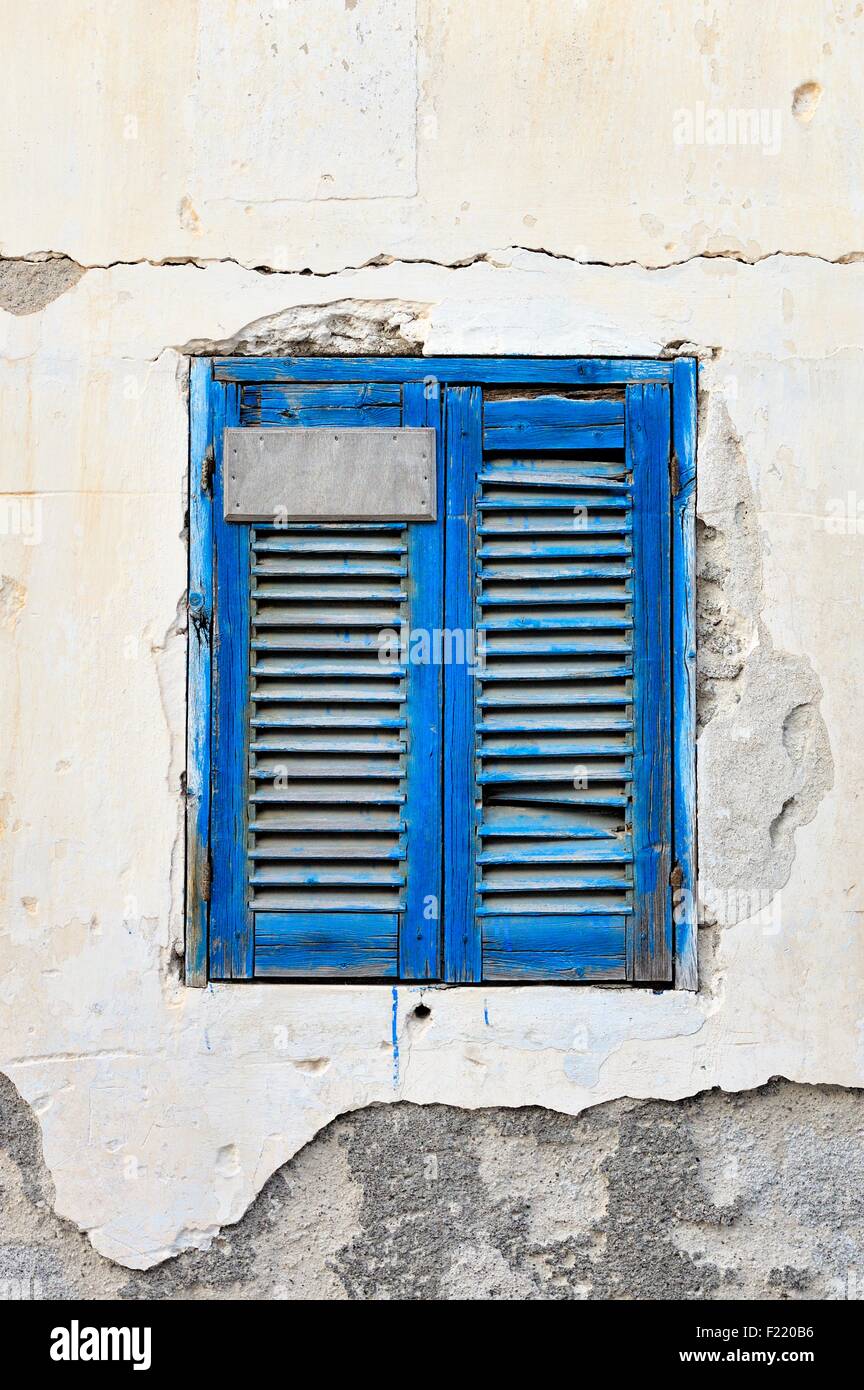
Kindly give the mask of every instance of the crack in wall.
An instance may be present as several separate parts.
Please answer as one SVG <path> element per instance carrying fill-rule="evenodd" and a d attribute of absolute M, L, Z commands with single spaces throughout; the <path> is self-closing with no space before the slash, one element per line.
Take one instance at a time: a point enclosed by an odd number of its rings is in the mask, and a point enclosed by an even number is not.
<path fill-rule="evenodd" d="M 180 987 L 183 981 L 183 958 L 185 950 L 185 825 L 186 803 L 185 793 L 186 775 L 185 723 L 178 728 L 172 716 L 178 703 L 177 686 L 181 689 L 180 703 L 185 711 L 186 700 L 187 638 L 188 633 L 186 592 L 178 600 L 174 616 L 161 641 L 149 643 L 155 671 L 160 703 L 169 744 L 169 756 L 166 779 L 169 792 L 176 805 L 174 833 L 172 838 L 169 869 L 170 899 L 170 919 L 167 925 L 167 944 L 163 943 L 163 969 L 160 973 L 167 992 Z"/>
<path fill-rule="evenodd" d="M 696 252 L 684 257 L 655 263 L 646 263 L 635 258 L 617 261 L 578 256 L 544 247 L 513 243 L 505 247 L 479 251 L 449 262 L 425 256 L 411 257 L 379 253 L 365 261 L 322 270 L 305 267 L 283 267 L 244 261 L 236 256 L 200 257 L 181 255 L 152 258 L 119 259 L 103 262 L 80 263 L 63 251 L 34 252 L 18 257 L 0 257 L 0 308 L 19 315 L 37 312 L 74 286 L 87 272 L 144 266 L 159 268 L 185 267 L 204 270 L 213 265 L 231 265 L 260 275 L 299 276 L 326 279 L 349 273 L 398 265 L 423 265 L 456 271 L 483 263 L 501 269 L 510 263 L 502 258 L 509 253 L 522 252 L 542 258 L 565 261 L 580 266 L 611 269 L 634 268 L 655 272 L 677 268 L 701 260 L 730 260 L 746 266 L 755 266 L 774 258 L 802 258 L 838 267 L 864 262 L 864 251 L 855 249 L 832 259 L 810 251 L 777 249 L 750 256 L 734 248 Z"/>

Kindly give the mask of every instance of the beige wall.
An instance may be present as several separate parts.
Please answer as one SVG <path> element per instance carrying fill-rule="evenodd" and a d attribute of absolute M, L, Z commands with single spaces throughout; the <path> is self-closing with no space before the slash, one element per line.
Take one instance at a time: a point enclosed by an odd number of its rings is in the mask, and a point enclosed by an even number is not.
<path fill-rule="evenodd" d="M 469 1106 L 542 1104 L 572 1113 L 615 1096 L 681 1097 L 715 1086 L 749 1089 L 772 1077 L 864 1085 L 864 974 L 861 839 L 854 808 L 863 781 L 859 710 L 864 538 L 860 410 L 864 289 L 860 113 L 861 5 L 839 4 L 449 3 L 373 0 L 174 4 L 59 3 L 46 12 L 3 4 L 4 145 L 0 277 L 0 625 L 3 745 L 0 766 L 0 1062 L 37 1113 L 60 1212 L 87 1230 L 97 1249 L 125 1265 L 148 1266 L 239 1218 L 269 1174 L 338 1112 L 395 1099 Z M 389 988 L 181 986 L 184 767 L 186 354 L 238 341 L 249 350 L 374 350 L 395 334 L 412 350 L 439 353 L 699 354 L 700 360 L 700 853 L 708 923 L 701 933 L 699 995 L 609 989 L 423 990 L 432 1017 L 413 1019 L 419 989 L 398 988 L 396 1047 Z"/>

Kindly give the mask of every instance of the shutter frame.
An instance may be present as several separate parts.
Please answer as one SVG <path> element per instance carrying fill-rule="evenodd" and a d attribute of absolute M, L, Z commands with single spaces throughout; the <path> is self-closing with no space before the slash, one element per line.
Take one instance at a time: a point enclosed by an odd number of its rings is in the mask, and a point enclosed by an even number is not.
<path fill-rule="evenodd" d="M 672 857 L 671 790 L 672 763 L 671 716 L 671 427 L 669 389 L 664 383 L 646 383 L 626 388 L 627 454 L 634 482 L 634 709 L 637 725 L 634 783 L 633 833 L 635 879 L 634 912 L 628 935 L 628 978 L 634 982 L 671 983 L 673 976 L 671 883 Z"/>
<path fill-rule="evenodd" d="M 471 510 L 476 528 L 472 557 L 478 592 L 478 622 L 487 635 L 486 662 L 478 676 L 475 792 L 482 820 L 473 926 L 475 979 L 534 981 L 624 981 L 627 977 L 627 936 L 632 919 L 631 836 L 626 830 L 627 786 L 632 784 L 631 655 L 632 515 L 625 451 L 625 400 L 563 395 L 550 386 L 543 394 L 489 395 L 484 403 L 482 447 L 475 446 Z"/>
<path fill-rule="evenodd" d="M 402 588 L 401 613 L 411 629 L 441 626 L 440 530 L 433 522 L 285 522 L 284 530 L 224 519 L 223 427 L 256 428 L 290 424 L 303 428 L 367 428 L 378 419 L 388 431 L 403 424 L 402 389 L 351 387 L 265 391 L 216 383 L 212 426 L 217 448 L 213 507 L 220 672 L 215 688 L 213 855 L 217 866 L 210 926 L 210 978 L 432 978 L 440 974 L 440 800 L 440 667 L 407 664 L 397 682 L 380 666 L 375 614 L 362 615 L 363 593 Z M 340 749 L 354 750 L 344 766 L 357 764 L 364 804 L 388 803 L 401 828 L 354 842 L 338 818 Z M 288 752 L 285 779 L 298 812 L 312 807 L 305 829 L 272 831 L 268 806 L 272 759 L 283 745 Z M 416 382 L 405 390 L 405 422 L 436 427 L 438 400 Z M 375 744 L 407 744 L 396 781 L 379 781 Z M 405 573 L 394 581 L 357 576 L 393 567 L 376 561 L 376 548 L 390 549 L 401 540 Z M 290 575 L 283 585 L 254 573 L 268 565 L 267 551 L 284 547 Z M 270 680 L 280 650 L 300 685 Z M 351 685 L 352 655 L 359 647 L 369 655 L 361 662 L 370 675 Z M 374 898 L 391 882 L 401 904 L 375 909 Z M 302 796 L 315 765 L 317 749 L 325 788 Z M 387 721 L 374 716 L 381 680 L 388 686 Z M 266 709 L 277 708 L 276 725 L 287 724 L 283 698 L 292 702 L 288 727 L 270 728 Z M 319 836 L 311 824 L 317 804 L 331 828 Z M 297 675 L 306 668 L 334 672 L 328 679 Z M 383 624 L 400 632 L 399 604 Z M 351 902 L 369 879 L 368 901 Z M 255 820 L 250 823 L 247 796 L 255 798 Z M 409 725 L 386 733 L 382 725 Z"/>
<path fill-rule="evenodd" d="M 444 979 L 454 983 L 478 982 L 482 977 L 482 945 L 475 915 L 476 848 L 474 688 L 466 660 L 447 667 L 445 685 L 444 738 L 448 793 L 445 799 L 444 842 Z M 445 530 L 445 629 L 449 634 L 476 632 L 473 573 L 474 499 L 477 476 L 482 458 L 482 389 L 474 385 L 447 388 L 445 395 L 445 440 L 447 475 Z"/>
<path fill-rule="evenodd" d="M 665 910 L 656 943 L 648 940 L 644 929 L 632 932 L 628 952 L 628 978 L 635 982 L 667 984 L 696 988 L 694 688 L 695 633 L 694 586 L 696 360 L 678 358 L 674 363 L 604 359 L 315 359 L 225 359 L 192 361 L 190 377 L 191 428 L 190 433 L 189 707 L 186 794 L 187 844 L 186 983 L 203 985 L 207 976 L 207 933 L 211 943 L 210 978 L 248 978 L 249 928 L 240 915 L 229 925 L 223 912 L 225 875 L 220 873 L 226 836 L 220 808 L 220 712 L 224 627 L 218 622 L 218 591 L 208 595 L 208 528 L 211 540 L 220 479 L 218 415 L 237 420 L 242 393 L 249 424 L 259 424 L 274 410 L 280 424 L 286 407 L 312 422 L 309 390 L 321 388 L 316 423 L 328 424 L 334 388 L 345 393 L 340 410 L 355 400 L 360 376 L 364 379 L 363 423 L 376 424 L 373 407 L 395 406 L 401 395 L 407 403 L 409 386 L 440 404 L 456 389 L 464 391 L 494 384 L 530 384 L 551 395 L 560 386 L 652 384 L 671 397 L 673 454 L 665 470 L 670 512 L 667 665 L 669 781 L 662 839 L 646 837 L 655 866 L 650 892 L 658 892 L 673 872 L 686 906 L 680 914 Z M 435 978 L 430 927 L 422 948 L 429 975 L 413 974 L 406 947 L 400 940 L 398 973 L 401 978 Z M 207 469 L 210 493 L 200 488 L 210 445 L 216 466 Z M 592 948 L 595 961 L 603 960 L 602 922 Z M 212 863 L 212 906 L 206 903 L 206 867 Z M 511 978 L 509 958 L 502 948 L 500 979 Z M 490 930 L 490 958 L 497 950 L 497 926 Z M 658 855 L 666 855 L 666 872 L 656 872 Z M 676 486 L 669 487 L 669 468 L 676 470 Z M 613 978 L 600 965 L 595 978 Z M 517 913 L 507 923 L 512 932 Z"/>
<path fill-rule="evenodd" d="M 240 389 L 235 383 L 214 384 L 211 415 L 214 437 L 213 509 L 214 531 L 214 649 L 217 657 L 213 686 L 213 773 L 211 822 L 210 976 L 214 979 L 250 979 L 253 974 L 254 930 L 246 895 L 247 802 L 246 779 L 249 756 L 249 638 L 248 528 L 223 525 L 224 429 L 240 422 Z"/>
<path fill-rule="evenodd" d="M 189 571 L 187 591 L 188 631 L 188 670 L 187 755 L 185 789 L 186 859 L 186 931 L 184 961 L 184 982 L 191 987 L 205 987 L 208 976 L 210 877 L 211 716 L 213 575 L 213 535 L 209 461 L 213 456 L 211 406 L 213 397 L 211 365 L 208 359 L 194 359 L 190 371 L 189 534 Z"/>
<path fill-rule="evenodd" d="M 406 820 L 407 868 L 406 901 L 399 929 L 399 977 L 404 980 L 430 980 L 441 976 L 442 848 L 442 671 L 441 664 L 409 662 L 407 680 L 408 743 Z M 443 527 L 422 522 L 409 527 L 409 574 L 411 626 L 431 633 L 442 627 L 443 603 Z M 440 392 L 431 383 L 411 382 L 403 387 L 403 425 L 435 428 L 436 516 L 442 517 L 445 487 Z"/>

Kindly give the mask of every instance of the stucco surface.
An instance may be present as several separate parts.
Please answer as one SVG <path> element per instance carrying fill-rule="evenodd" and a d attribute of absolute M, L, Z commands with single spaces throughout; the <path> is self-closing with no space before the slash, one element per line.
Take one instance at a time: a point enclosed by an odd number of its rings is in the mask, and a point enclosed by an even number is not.
<path fill-rule="evenodd" d="M 731 251 L 751 259 L 779 250 L 838 258 L 864 248 L 860 116 L 854 103 L 864 54 L 864 15 L 857 0 L 765 0 L 760 4 L 578 0 L 296 0 L 204 0 L 116 6 L 107 0 L 55 0 L 48 37 L 28 6 L 8 5 L 4 20 L 4 106 L 8 151 L 0 205 L 18 209 L 0 231 L 3 255 L 61 248 L 86 265 L 187 255 L 326 272 L 382 255 L 453 261 L 515 243 L 593 261 L 668 264 L 697 254 Z M 726 139 L 739 111 L 762 113 L 755 140 Z"/>
<path fill-rule="evenodd" d="M 570 1115 L 622 1097 L 674 1100 L 716 1087 L 743 1092 L 778 1074 L 806 1084 L 864 1085 L 864 974 L 858 677 L 864 549 L 858 506 L 864 264 L 830 264 L 861 247 L 855 90 L 861 6 L 803 5 L 793 27 L 778 7 L 446 5 L 400 2 L 262 8 L 254 21 L 216 0 L 171 11 L 170 25 L 107 5 L 58 5 L 54 40 L 35 44 L 26 8 L 9 13 L 6 141 L 17 155 L 0 233 L 7 262 L 0 305 L 0 671 L 4 735 L 0 781 L 0 1064 L 38 1116 L 57 1212 L 87 1232 L 100 1253 L 144 1269 L 236 1222 L 271 1175 L 337 1115 L 393 1100 L 471 1108 L 544 1106 Z M 185 752 L 187 355 L 231 342 L 249 350 L 700 355 L 700 858 L 705 904 L 698 995 L 614 989 L 217 986 L 198 992 L 182 987 L 183 773 Z M 670 110 L 701 102 L 782 110 L 780 149 L 674 145 Z M 235 77 L 254 75 L 270 102 L 244 97 L 202 131 L 202 81 L 238 54 Z M 23 68 L 32 87 L 57 93 L 24 130 L 19 102 Z M 326 34 L 359 74 L 318 56 L 314 78 L 302 65 Z M 92 268 L 59 289 L 56 262 L 31 259 L 49 250 Z M 357 169 L 331 158 L 346 107 Z M 295 98 L 306 110 L 299 135 L 288 116 Z M 262 273 L 282 265 L 328 273 Z"/>

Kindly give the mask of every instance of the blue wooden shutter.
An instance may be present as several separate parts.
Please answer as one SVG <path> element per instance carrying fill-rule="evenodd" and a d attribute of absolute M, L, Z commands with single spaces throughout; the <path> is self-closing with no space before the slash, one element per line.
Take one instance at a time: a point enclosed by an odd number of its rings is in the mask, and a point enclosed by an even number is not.
<path fill-rule="evenodd" d="M 237 364 L 237 379 L 194 373 L 193 461 L 198 469 L 205 438 L 213 447 L 213 505 L 191 508 L 201 632 L 211 601 L 201 546 L 212 547 L 212 700 L 189 705 L 194 741 L 210 754 L 209 857 L 197 852 L 207 826 L 207 803 L 196 777 L 191 782 L 190 904 L 198 937 L 210 863 L 209 974 L 213 979 L 300 978 L 670 982 L 672 978 L 671 865 L 672 687 L 689 659 L 679 596 L 675 674 L 671 669 L 670 381 L 644 380 L 651 364 L 591 364 L 598 386 L 586 390 L 587 365 L 581 363 L 317 361 Z M 247 526 L 222 520 L 222 434 L 226 425 L 256 429 L 432 425 L 438 437 L 438 522 Z M 440 658 L 415 660 L 411 636 L 444 628 Z M 406 638 L 388 667 L 378 657 L 383 628 Z M 194 668 L 206 677 L 211 665 L 198 654 Z M 678 744 L 675 776 L 688 763 Z M 680 836 L 675 856 L 693 859 Z M 190 973 L 204 977 L 197 953 Z"/>
<path fill-rule="evenodd" d="M 220 431 L 224 423 L 253 428 L 437 425 L 439 399 L 420 384 L 350 382 L 337 384 L 217 386 L 215 519 L 217 669 L 212 839 L 214 876 L 210 929 L 211 975 L 217 978 L 313 977 L 431 978 L 440 972 L 440 667 L 404 660 L 411 630 L 440 627 L 441 579 L 440 528 L 432 523 L 373 523 L 241 525 L 222 521 Z"/>
<path fill-rule="evenodd" d="M 445 748 L 450 777 L 445 865 L 445 974 L 451 980 L 671 980 L 669 644 L 669 392 L 663 385 L 648 382 L 596 399 L 548 392 L 524 394 L 457 387 L 447 392 L 447 627 L 475 627 L 485 640 L 485 655 L 476 667 L 446 669 Z"/>

